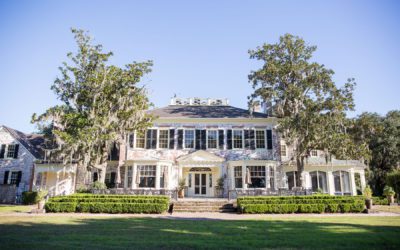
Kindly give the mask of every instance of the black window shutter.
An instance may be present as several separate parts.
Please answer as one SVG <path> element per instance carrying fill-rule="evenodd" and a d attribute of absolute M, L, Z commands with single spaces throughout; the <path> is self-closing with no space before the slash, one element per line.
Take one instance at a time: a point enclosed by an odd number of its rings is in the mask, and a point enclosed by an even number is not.
<path fill-rule="evenodd" d="M 206 130 L 204 129 L 202 130 L 201 131 L 201 149 L 205 150 L 206 148 L 206 144 L 207 146 L 206 141 Z"/>
<path fill-rule="evenodd" d="M 179 129 L 177 130 L 178 136 L 178 142 L 177 149 L 182 149 L 183 147 L 183 129 Z"/>
<path fill-rule="evenodd" d="M 228 130 L 227 131 L 227 149 L 232 149 L 232 130 L 230 129 Z"/>
<path fill-rule="evenodd" d="M 19 144 L 16 144 L 15 146 L 14 155 L 14 159 L 17 159 L 18 157 L 19 148 Z"/>
<path fill-rule="evenodd" d="M 196 128 L 195 133 L 195 147 L 197 150 L 201 149 L 201 130 L 197 130 Z"/>
<path fill-rule="evenodd" d="M 111 172 L 110 177 L 110 184 L 114 185 L 115 184 L 116 176 L 116 172 Z"/>
<path fill-rule="evenodd" d="M 152 142 L 151 139 L 152 132 L 149 128 L 146 132 L 146 149 L 150 149 L 151 147 Z"/>
<path fill-rule="evenodd" d="M 99 173 L 95 172 L 93 174 L 93 182 L 96 182 L 98 179 L 98 174 Z"/>
<path fill-rule="evenodd" d="M 5 171 L 4 174 L 4 179 L 3 184 L 8 184 L 8 180 L 9 174 L 10 171 Z"/>
<path fill-rule="evenodd" d="M 135 138 L 134 133 L 133 133 L 129 135 L 129 147 L 132 148 L 133 148 L 134 144 L 134 140 Z"/>
<path fill-rule="evenodd" d="M 169 132 L 169 139 L 170 137 L 169 142 L 169 149 L 174 149 L 175 147 L 175 141 L 174 139 L 175 131 L 174 129 L 170 129 Z"/>
<path fill-rule="evenodd" d="M 6 145 L 4 144 L 1 145 L 0 154 L 0 158 L 4 158 Z"/>
<path fill-rule="evenodd" d="M 254 150 L 255 148 L 255 132 L 252 128 L 250 131 L 249 129 L 249 135 L 250 145 L 250 149 Z"/>
<path fill-rule="evenodd" d="M 267 149 L 272 149 L 272 130 L 266 130 L 267 136 Z"/>
<path fill-rule="evenodd" d="M 152 141 L 151 145 L 152 147 L 150 148 L 155 149 L 157 148 L 157 137 L 158 131 L 155 129 L 153 129 L 152 137 Z"/>
<path fill-rule="evenodd" d="M 250 144 L 249 135 L 250 137 L 249 132 L 251 131 L 247 130 L 244 130 L 244 135 L 245 147 L 246 149 L 250 149 Z"/>
<path fill-rule="evenodd" d="M 218 130 L 219 142 L 219 147 L 222 151 L 224 148 L 224 130 Z"/>
<path fill-rule="evenodd" d="M 22 177 L 22 171 L 18 171 L 17 176 L 16 185 L 18 188 L 21 181 Z"/>

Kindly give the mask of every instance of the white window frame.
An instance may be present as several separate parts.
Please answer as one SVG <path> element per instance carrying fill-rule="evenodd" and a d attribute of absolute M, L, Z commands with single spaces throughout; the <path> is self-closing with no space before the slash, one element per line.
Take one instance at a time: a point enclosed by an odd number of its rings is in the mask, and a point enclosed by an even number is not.
<path fill-rule="evenodd" d="M 266 135 L 266 131 L 262 129 L 255 129 L 254 132 L 254 143 L 255 149 L 266 149 L 267 140 Z M 263 132 L 264 136 L 264 147 L 257 147 L 257 132 Z"/>
<path fill-rule="evenodd" d="M 183 140 L 183 148 L 186 149 L 195 149 L 196 147 L 196 135 L 195 131 L 197 130 L 193 129 L 184 129 Z M 193 131 L 193 147 L 186 147 L 186 132 L 189 131 Z"/>
<path fill-rule="evenodd" d="M 244 130 L 242 129 L 232 129 L 232 149 L 243 149 L 244 147 Z M 235 141 L 234 137 L 235 139 L 234 133 L 235 135 L 235 131 L 240 131 L 242 136 L 240 137 L 242 137 L 241 140 L 242 147 L 238 148 L 240 147 L 235 147 Z"/>
<path fill-rule="evenodd" d="M 17 144 L 7 144 L 5 150 L 4 155 L 4 159 L 14 159 L 15 153 L 15 149 Z M 13 154 L 10 158 L 8 155 L 9 151 L 9 147 L 11 146 L 15 147 L 13 149 Z"/>
<path fill-rule="evenodd" d="M 214 129 L 210 129 L 212 130 L 206 130 L 206 148 L 209 149 L 218 149 L 219 145 L 219 134 L 218 130 Z M 215 132 L 216 134 L 216 144 L 215 148 L 210 148 L 209 145 L 209 140 L 208 136 L 210 131 Z"/>
<path fill-rule="evenodd" d="M 146 145 L 146 131 L 145 129 L 143 136 L 143 147 L 137 147 L 138 133 L 139 132 L 135 131 L 134 146 L 135 149 L 145 149 Z"/>
<path fill-rule="evenodd" d="M 286 144 L 281 144 L 280 147 L 281 157 L 287 157 L 287 148 Z M 284 151 L 284 155 L 283 153 Z"/>
<path fill-rule="evenodd" d="M 310 152 L 310 156 L 313 157 L 318 157 L 318 150 L 311 150 Z M 314 154 L 315 152 L 315 156 Z"/>
<path fill-rule="evenodd" d="M 170 137 L 169 129 L 158 129 L 157 138 L 157 149 L 169 149 L 169 145 Z M 161 148 L 160 145 L 160 137 L 161 131 L 166 131 L 167 133 L 167 138 L 166 147 Z"/>

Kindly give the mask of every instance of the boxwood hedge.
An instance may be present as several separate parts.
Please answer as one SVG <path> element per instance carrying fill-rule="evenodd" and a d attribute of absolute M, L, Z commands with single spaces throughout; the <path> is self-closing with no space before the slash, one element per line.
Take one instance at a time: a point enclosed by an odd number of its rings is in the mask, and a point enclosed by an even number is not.
<path fill-rule="evenodd" d="M 365 207 L 365 202 L 364 197 L 358 196 L 345 196 L 347 197 L 339 196 L 316 195 L 314 196 L 292 196 L 270 197 L 241 197 L 237 199 L 238 211 L 245 213 L 276 213 L 280 214 L 293 213 L 350 213 L 348 212 L 358 213 L 364 211 Z"/>
<path fill-rule="evenodd" d="M 102 195 L 80 194 L 73 194 L 75 195 L 53 197 L 45 205 L 46 212 L 73 212 L 96 213 L 161 213 L 167 211 L 169 204 L 169 197 L 163 196 L 119 195 Z"/>

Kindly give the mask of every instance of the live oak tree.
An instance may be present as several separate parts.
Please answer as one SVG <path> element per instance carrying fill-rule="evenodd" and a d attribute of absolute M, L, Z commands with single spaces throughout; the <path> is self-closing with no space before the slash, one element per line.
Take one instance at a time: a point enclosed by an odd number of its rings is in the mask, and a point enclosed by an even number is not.
<path fill-rule="evenodd" d="M 113 52 L 103 52 L 102 45 L 94 45 L 88 33 L 82 30 L 72 29 L 78 48 L 76 53 L 67 53 L 71 63 L 64 62 L 60 68 L 61 76 L 57 77 L 51 88 L 55 93 L 62 104 L 50 108 L 40 115 L 33 114 L 32 122 L 38 124 L 41 129 L 50 128 L 58 147 L 54 151 L 52 155 L 58 159 L 63 159 L 66 163 L 72 158 L 78 161 L 78 166 L 84 169 L 98 169 L 100 174 L 99 181 L 104 183 L 107 163 L 109 153 L 114 144 L 121 149 L 125 148 L 126 139 L 128 134 L 135 130 L 147 128 L 153 118 L 145 113 L 150 105 L 145 88 L 139 84 L 143 77 L 151 71 L 152 61 L 133 62 L 122 68 L 108 63 Z"/>
<path fill-rule="evenodd" d="M 382 195 L 384 187 L 387 183 L 387 177 L 389 173 L 400 168 L 400 110 L 389 111 L 384 117 L 376 113 L 363 113 L 354 119 L 354 125 L 350 131 L 354 138 L 361 141 L 362 140 L 366 142 L 371 153 L 369 164 L 369 170 L 368 175 L 369 183 L 372 188 L 375 195 Z"/>
<path fill-rule="evenodd" d="M 249 50 L 250 58 L 262 61 L 263 64 L 261 68 L 249 74 L 249 81 L 255 91 L 249 97 L 249 106 L 260 100 L 267 103 L 271 106 L 273 115 L 278 118 L 278 130 L 282 135 L 286 143 L 293 148 L 293 158 L 298 170 L 297 182 L 298 186 L 303 186 L 302 173 L 304 169 L 305 160 L 310 154 L 310 150 L 317 149 L 324 150 L 329 161 L 332 154 L 339 158 L 345 159 L 355 157 L 360 158 L 367 155 L 366 146 L 362 143 L 357 145 L 346 130 L 351 125 L 351 121 L 346 118 L 346 111 L 354 110 L 353 93 L 355 84 L 354 79 L 349 79 L 342 88 L 337 87 L 332 78 L 334 72 L 321 64 L 311 61 L 313 53 L 317 46 L 308 46 L 302 38 L 285 33 L 276 44 L 265 44 L 253 50 Z"/>

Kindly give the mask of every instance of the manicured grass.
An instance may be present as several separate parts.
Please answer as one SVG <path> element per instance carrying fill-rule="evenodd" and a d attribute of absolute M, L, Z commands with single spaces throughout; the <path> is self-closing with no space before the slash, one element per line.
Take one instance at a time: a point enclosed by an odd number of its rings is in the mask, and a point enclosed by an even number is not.
<path fill-rule="evenodd" d="M 12 213 L 25 212 L 29 212 L 37 205 L 4 205 L 0 205 L 0 213 Z"/>
<path fill-rule="evenodd" d="M 377 206 L 373 206 L 373 210 L 375 210 L 383 212 L 400 213 L 400 206 L 396 206 L 380 205 L 375 205 Z"/>
<path fill-rule="evenodd" d="M 400 217 L 344 216 L 316 217 L 311 216 L 291 217 L 269 217 L 264 221 L 248 220 L 237 220 L 233 221 L 219 220 L 180 220 L 170 219 L 111 216 L 84 216 L 80 217 L 65 215 L 55 216 L 0 216 L 0 235 L 1 249 L 94 249 L 115 248 L 124 249 L 128 248 L 143 249 L 170 249 L 205 248 L 209 249 L 234 248 L 295 248 L 318 249 L 341 249 L 345 248 L 358 249 L 400 249 L 400 244 L 398 238 L 400 234 Z"/>

